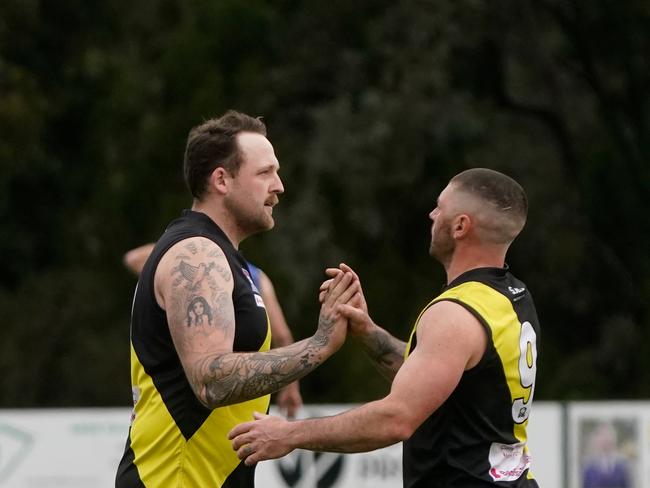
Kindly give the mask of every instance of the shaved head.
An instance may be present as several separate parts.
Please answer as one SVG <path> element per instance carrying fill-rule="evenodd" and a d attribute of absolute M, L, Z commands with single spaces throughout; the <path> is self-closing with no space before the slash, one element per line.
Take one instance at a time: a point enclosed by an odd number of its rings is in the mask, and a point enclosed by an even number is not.
<path fill-rule="evenodd" d="M 475 221 L 477 235 L 483 242 L 497 244 L 508 244 L 513 241 L 523 228 L 527 219 L 528 204 L 526 195 L 522 187 L 513 179 L 499 172 L 484 168 L 474 168 L 463 172 L 455 176 L 449 183 L 449 202 L 455 214 L 465 213 Z"/>

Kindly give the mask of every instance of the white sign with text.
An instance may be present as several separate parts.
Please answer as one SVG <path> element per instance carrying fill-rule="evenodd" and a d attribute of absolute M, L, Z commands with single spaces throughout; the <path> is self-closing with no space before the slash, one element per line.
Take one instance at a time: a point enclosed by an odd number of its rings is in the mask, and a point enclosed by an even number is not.
<path fill-rule="evenodd" d="M 113 488 L 117 465 L 124 449 L 130 416 L 130 408 L 90 408 L 86 409 L 22 409 L 0 410 L 0 487 L 23 488 Z M 387 448 L 363 454 L 342 454 L 316 453 L 298 450 L 283 459 L 260 463 L 256 473 L 257 487 L 266 488 L 392 488 L 401 486 L 401 443 Z M 532 470 L 541 487 L 562 487 L 562 404 L 556 403 L 536 402 L 530 419 L 529 442 L 533 457 Z M 299 417 L 335 415 L 355 405 L 307 405 Z"/>

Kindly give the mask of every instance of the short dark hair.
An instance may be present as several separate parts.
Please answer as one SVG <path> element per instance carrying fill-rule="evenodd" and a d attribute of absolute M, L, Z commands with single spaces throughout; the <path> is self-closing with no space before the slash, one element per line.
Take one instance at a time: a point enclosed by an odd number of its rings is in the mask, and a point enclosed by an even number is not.
<path fill-rule="evenodd" d="M 486 240 L 499 243 L 511 243 L 524 227 L 528 213 L 528 199 L 524 190 L 519 183 L 502 173 L 486 168 L 472 168 L 458 174 L 451 179 L 450 184 L 454 184 L 459 189 L 476 197 L 487 204 L 486 208 L 490 209 L 495 212 L 494 217 L 483 221 L 483 235 Z"/>
<path fill-rule="evenodd" d="M 452 178 L 450 182 L 456 185 L 462 190 L 474 195 L 492 206 L 496 211 L 505 216 L 518 228 L 517 233 L 522 228 L 526 221 L 528 210 L 528 200 L 524 189 L 512 178 L 500 172 L 485 168 L 474 168 L 462 172 Z"/>
<path fill-rule="evenodd" d="M 229 110 L 219 118 L 212 118 L 191 129 L 188 136 L 184 159 L 184 179 L 194 199 L 201 199 L 206 191 L 208 178 L 217 167 L 223 167 L 233 176 L 237 174 L 242 162 L 236 140 L 237 133 L 246 132 L 253 132 L 266 136 L 266 126 L 260 117 L 253 117 L 233 110 Z"/>

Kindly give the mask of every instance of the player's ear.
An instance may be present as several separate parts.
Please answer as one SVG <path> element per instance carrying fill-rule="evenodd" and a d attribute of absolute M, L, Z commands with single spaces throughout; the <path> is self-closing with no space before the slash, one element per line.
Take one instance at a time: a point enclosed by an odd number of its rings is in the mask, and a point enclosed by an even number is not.
<path fill-rule="evenodd" d="M 465 237 L 469 232 L 473 223 L 471 217 L 466 214 L 459 214 L 454 220 L 452 224 L 452 236 L 456 239 L 461 239 Z"/>
<path fill-rule="evenodd" d="M 215 191 L 220 194 L 225 194 L 228 192 L 230 181 L 232 178 L 230 174 L 222 167 L 217 167 L 211 174 L 209 178 L 209 186 Z"/>

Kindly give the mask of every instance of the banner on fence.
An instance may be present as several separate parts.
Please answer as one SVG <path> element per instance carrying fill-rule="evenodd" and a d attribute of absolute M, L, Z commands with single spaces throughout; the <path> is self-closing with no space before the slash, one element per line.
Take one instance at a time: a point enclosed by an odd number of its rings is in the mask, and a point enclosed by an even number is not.
<path fill-rule="evenodd" d="M 0 487 L 23 488 L 113 488 L 116 468 L 124 448 L 130 415 L 130 408 L 109 408 L 105 409 L 56 409 L 0 410 Z M 533 458 L 532 469 L 542 488 L 558 487 L 583 488 L 582 482 L 595 452 L 596 439 L 600 435 L 603 421 L 613 428 L 619 456 L 624 457 L 633 483 L 630 488 L 650 488 L 642 479 L 650 479 L 647 463 L 648 436 L 644 433 L 650 432 L 650 403 L 605 404 L 569 404 L 566 416 L 563 403 L 536 402 L 530 419 L 529 442 Z M 367 453 L 345 454 L 316 453 L 298 450 L 283 459 L 260 463 L 257 470 L 257 485 L 264 488 L 391 488 L 401 486 L 401 444 Z M 309 405 L 303 408 L 300 417 L 326 416 L 336 414 L 354 405 Z M 570 419 L 570 429 L 563 426 L 564 418 Z M 569 473 L 570 485 L 564 483 L 565 473 Z"/>

